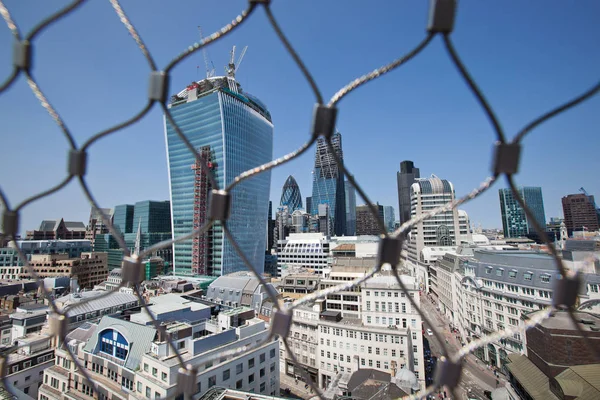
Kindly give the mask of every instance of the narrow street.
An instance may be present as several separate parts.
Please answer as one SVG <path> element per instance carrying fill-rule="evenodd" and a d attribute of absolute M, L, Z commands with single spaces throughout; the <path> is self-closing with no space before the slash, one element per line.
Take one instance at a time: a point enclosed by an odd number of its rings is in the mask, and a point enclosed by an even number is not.
<path fill-rule="evenodd" d="M 460 399 L 489 399 L 485 396 L 484 391 L 493 391 L 496 387 L 496 381 L 499 380 L 499 386 L 503 386 L 507 383 L 502 376 L 496 378 L 493 372 L 485 363 L 470 353 L 465 359 L 462 378 L 457 393 Z M 456 334 L 450 333 L 449 323 L 443 315 L 435 309 L 437 308 L 425 294 L 421 298 L 421 308 L 428 319 L 432 322 L 433 326 L 428 326 L 424 321 L 424 329 L 434 329 L 441 333 L 447 342 L 447 345 L 452 355 L 461 348 L 460 342 L 456 338 Z M 442 354 L 441 350 L 441 346 L 434 335 L 430 336 L 425 333 L 424 336 L 429 342 L 431 349 L 432 355 L 439 358 Z"/>

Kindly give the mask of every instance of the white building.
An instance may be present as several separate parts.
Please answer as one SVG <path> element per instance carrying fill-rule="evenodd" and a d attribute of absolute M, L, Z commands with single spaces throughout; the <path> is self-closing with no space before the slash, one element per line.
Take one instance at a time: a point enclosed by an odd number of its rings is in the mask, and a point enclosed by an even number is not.
<path fill-rule="evenodd" d="M 408 260 L 407 267 L 413 271 L 421 288 L 429 292 L 429 265 L 438 258 L 424 251 L 427 247 L 442 248 L 443 254 L 446 247 L 455 247 L 464 242 L 473 242 L 469 226 L 469 218 L 465 211 L 454 208 L 448 211 L 443 212 L 419 222 L 413 227 L 409 235 L 408 246 Z M 443 180 L 434 175 L 429 178 L 419 178 L 411 187 L 411 219 L 429 212 L 454 200 L 455 198 L 454 188 L 451 182 Z"/>
<path fill-rule="evenodd" d="M 64 349 L 57 350 L 56 364 L 45 371 L 44 382 L 40 389 L 40 400 L 59 399 L 96 399 L 182 398 L 177 382 L 180 364 L 178 359 L 169 347 L 165 335 L 170 336 L 186 364 L 198 367 L 196 399 L 210 388 L 217 386 L 270 395 L 279 394 L 279 342 L 274 340 L 240 355 L 225 357 L 207 363 L 203 362 L 209 357 L 261 341 L 268 337 L 269 333 L 263 321 L 254 317 L 254 311 L 246 307 L 220 313 L 218 318 L 196 322 L 172 322 L 164 324 L 166 331 L 162 333 L 151 326 L 105 317 L 96 325 L 83 325 L 68 335 L 67 342 L 89 374 L 98 385 L 98 392 L 85 384 L 84 376 L 75 369 Z"/>
<path fill-rule="evenodd" d="M 285 365 L 283 372 L 291 376 L 301 376 L 300 371 L 308 373 L 323 390 L 335 382 L 343 383 L 358 369 L 375 369 L 394 375 L 395 371 L 405 368 L 417 375 L 420 387 L 425 387 L 425 377 L 423 361 L 423 344 L 421 318 L 389 271 L 385 271 L 357 287 L 330 295 L 323 301 L 319 301 L 312 307 L 304 307 L 296 310 L 290 336 L 290 343 L 299 364 L 295 363 L 282 347 L 281 363 Z M 329 274 L 319 282 L 319 288 L 323 290 L 361 277 L 375 265 L 375 259 L 362 259 L 338 258 Z M 402 279 L 409 291 L 409 295 L 419 304 L 418 289 L 414 278 L 403 275 Z M 317 354 L 311 353 L 314 347 Z"/>
<path fill-rule="evenodd" d="M 319 274 L 328 267 L 330 252 L 330 245 L 329 238 L 321 233 L 292 233 L 286 239 L 277 241 L 278 272 L 278 276 L 281 276 L 282 268 L 289 267 L 302 267 L 314 271 Z"/>
<path fill-rule="evenodd" d="M 43 371 L 54 364 L 54 352 L 53 339 L 51 335 L 36 332 L 21 338 L 16 341 L 19 348 L 16 352 L 11 353 L 7 356 L 5 370 L 7 374 L 4 382 L 8 384 L 11 391 L 15 392 L 14 388 L 18 389 L 23 394 L 18 397 L 23 400 L 32 399 L 37 399 L 38 395 L 38 386 L 42 383 Z"/>

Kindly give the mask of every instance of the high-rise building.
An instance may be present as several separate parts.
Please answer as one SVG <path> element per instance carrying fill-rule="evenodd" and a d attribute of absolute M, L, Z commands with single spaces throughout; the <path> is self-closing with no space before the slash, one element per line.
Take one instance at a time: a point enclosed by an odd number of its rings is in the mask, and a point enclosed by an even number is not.
<path fill-rule="evenodd" d="M 275 226 L 275 222 L 273 218 L 272 209 L 272 201 L 269 201 L 268 215 L 267 220 L 267 243 L 266 252 L 270 254 L 270 252 L 273 247 L 274 243 Z"/>
<path fill-rule="evenodd" d="M 308 196 L 307 198 L 306 196 L 305 205 L 306 206 L 305 208 L 307 212 L 307 213 L 311 214 L 312 206 L 312 197 Z"/>
<path fill-rule="evenodd" d="M 153 201 L 147 200 L 145 201 L 137 202 L 134 207 L 133 220 L 133 229 L 137 230 L 138 226 L 141 226 L 141 233 L 156 233 L 171 232 L 170 201 Z"/>
<path fill-rule="evenodd" d="M 302 208 L 302 199 L 299 187 L 296 181 L 292 175 L 289 175 L 283 187 L 282 192 L 280 203 L 280 206 L 287 206 L 290 214 L 296 210 Z"/>
<path fill-rule="evenodd" d="M 330 220 L 330 224 L 331 233 L 339 236 L 344 235 L 346 231 L 346 209 L 344 177 L 341 169 L 335 159 L 325 139 L 320 137 L 317 142 L 313 175 L 313 187 L 310 213 L 313 215 L 319 215 L 319 205 L 324 204 L 328 205 L 328 213 Z M 331 141 L 333 149 L 343 163 L 342 139 L 340 133 L 337 132 L 332 135 Z"/>
<path fill-rule="evenodd" d="M 111 209 L 103 209 L 99 210 L 92 206 L 89 220 L 88 224 L 86 228 L 85 239 L 90 241 L 93 245 L 96 235 L 105 234 L 109 232 L 108 227 L 104 222 L 100 213 L 104 213 L 112 222 L 113 210 Z"/>
<path fill-rule="evenodd" d="M 219 188 L 225 188 L 241 173 L 270 161 L 273 153 L 273 126 L 270 113 L 260 100 L 242 90 L 241 86 L 235 79 L 235 69 L 230 67 L 228 76 L 212 77 L 192 83 L 172 98 L 168 106 L 173 117 L 199 155 L 200 161 L 210 168 Z M 165 129 L 172 210 L 172 230 L 175 238 L 185 235 L 208 222 L 208 209 L 210 193 L 213 188 L 210 179 L 169 121 L 165 119 Z M 267 236 L 255 234 L 266 231 L 271 172 L 266 171 L 236 185 L 231 192 L 231 208 L 227 224 L 241 250 L 247 258 L 260 272 L 263 268 Z M 193 239 L 174 244 L 174 273 L 180 275 L 220 275 L 247 269 L 229 241 L 225 236 L 220 223 L 215 223 L 211 229 Z"/>
<path fill-rule="evenodd" d="M 378 217 L 376 218 L 372 213 L 368 205 L 364 204 L 356 207 L 356 235 L 377 235 L 381 234 L 380 227 L 378 219 L 383 221 L 384 217 L 384 206 L 377 204 L 373 204 L 378 213 Z"/>
<path fill-rule="evenodd" d="M 354 236 L 356 233 L 356 191 L 354 187 L 350 181 L 346 180 L 345 182 L 346 212 L 346 236 Z"/>
<path fill-rule="evenodd" d="M 394 207 L 392 206 L 383 206 L 383 217 L 384 225 L 385 225 L 388 232 L 390 232 L 394 231 L 395 223 L 395 214 Z"/>
<path fill-rule="evenodd" d="M 460 212 L 455 208 L 438 214 L 434 217 L 419 222 L 412 228 L 408 245 L 408 255 L 411 260 L 418 262 L 421 258 L 421 252 L 425 247 L 442 246 L 454 246 L 459 244 L 463 241 L 469 241 L 468 217 L 464 211 Z M 452 183 L 433 175 L 429 178 L 418 178 L 411 188 L 411 201 L 412 205 L 410 217 L 415 217 L 454 200 L 455 194 Z M 461 220 L 464 226 L 461 230 Z"/>
<path fill-rule="evenodd" d="M 580 194 L 571 194 L 562 198 L 562 204 L 564 216 L 564 221 L 570 236 L 573 231 L 597 231 L 599 228 L 599 221 L 598 212 L 593 196 L 582 193 Z"/>
<path fill-rule="evenodd" d="M 499 194 L 501 211 L 504 234 L 504 238 L 515 238 L 522 237 L 537 236 L 532 220 L 529 219 L 513 194 L 510 188 L 499 189 Z M 546 224 L 545 215 L 541 187 L 519 187 L 517 190 L 521 198 L 523 198 L 525 204 L 531 211 L 535 219 L 540 226 L 545 230 Z"/>
<path fill-rule="evenodd" d="M 419 169 L 414 167 L 414 162 L 405 160 L 400 163 L 400 170 L 397 174 L 398 197 L 399 201 L 399 218 L 400 224 L 402 224 L 410 219 L 411 211 L 411 187 L 415 180 L 420 178 L 420 174 Z"/>
<path fill-rule="evenodd" d="M 113 224 L 120 232 L 124 234 L 133 232 L 133 222 L 134 206 L 129 204 L 122 204 L 124 205 L 119 205 L 114 208 L 113 220 Z"/>

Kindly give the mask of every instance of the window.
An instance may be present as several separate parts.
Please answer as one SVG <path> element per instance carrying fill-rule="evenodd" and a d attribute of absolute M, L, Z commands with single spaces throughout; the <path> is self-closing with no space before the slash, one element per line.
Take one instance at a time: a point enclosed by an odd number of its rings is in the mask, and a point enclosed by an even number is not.
<path fill-rule="evenodd" d="M 497 269 L 496 270 L 496 275 L 499 276 L 503 276 L 503 269 L 499 268 Z"/>
<path fill-rule="evenodd" d="M 551 276 L 547 274 L 544 274 L 540 275 L 541 282 L 545 283 L 549 283 L 550 281 Z"/>
<path fill-rule="evenodd" d="M 248 368 L 253 368 L 255 364 L 255 362 L 254 358 L 252 358 L 248 360 Z"/>
<path fill-rule="evenodd" d="M 533 277 L 533 273 L 529 272 L 525 272 L 527 273 L 524 273 L 524 279 L 530 281 L 531 281 Z"/>
<path fill-rule="evenodd" d="M 142 391 L 142 384 L 141 382 L 137 382 L 137 391 L 141 393 Z"/>
<path fill-rule="evenodd" d="M 152 374 L 155 378 L 156 377 L 158 372 L 157 369 L 158 368 L 153 367 L 152 370 Z"/>
<path fill-rule="evenodd" d="M 265 375 L 265 368 L 261 368 L 259 372 L 259 376 L 262 377 L 266 376 Z"/>
<path fill-rule="evenodd" d="M 243 372 L 243 363 L 241 363 L 236 365 L 236 374 L 238 374 L 238 375 Z"/>
<path fill-rule="evenodd" d="M 266 383 L 264 382 L 263 381 L 260 385 L 260 392 L 264 392 L 266 388 Z"/>
<path fill-rule="evenodd" d="M 162 372 L 161 375 L 161 379 L 164 381 L 168 380 L 167 379 L 167 374 L 164 372 Z"/>
<path fill-rule="evenodd" d="M 517 277 L 517 271 L 515 270 L 510 270 L 508 274 L 509 278 L 513 278 L 513 279 Z"/>
<path fill-rule="evenodd" d="M 151 397 L 151 391 L 150 387 L 146 387 L 146 397 L 149 398 Z"/>
<path fill-rule="evenodd" d="M 241 389 L 243 386 L 243 380 L 238 380 L 236 383 L 236 389 Z"/>
<path fill-rule="evenodd" d="M 208 388 L 212 387 L 216 385 L 216 375 L 213 375 L 208 378 Z"/>
<path fill-rule="evenodd" d="M 265 353 L 263 353 L 259 355 L 259 361 L 261 364 L 265 362 L 266 358 L 266 357 Z"/>
<path fill-rule="evenodd" d="M 229 379 L 230 377 L 230 369 L 226 369 L 228 370 L 224 370 L 222 374 L 222 380 L 225 381 Z"/>
<path fill-rule="evenodd" d="M 271 349 L 270 352 L 270 358 L 274 358 L 276 354 L 275 349 Z"/>
<path fill-rule="evenodd" d="M 248 377 L 248 381 L 249 383 L 253 383 L 254 381 L 254 374 L 250 374 Z"/>
<path fill-rule="evenodd" d="M 270 368 L 270 372 L 274 372 L 275 370 L 276 363 L 275 365 L 275 363 L 271 363 Z"/>

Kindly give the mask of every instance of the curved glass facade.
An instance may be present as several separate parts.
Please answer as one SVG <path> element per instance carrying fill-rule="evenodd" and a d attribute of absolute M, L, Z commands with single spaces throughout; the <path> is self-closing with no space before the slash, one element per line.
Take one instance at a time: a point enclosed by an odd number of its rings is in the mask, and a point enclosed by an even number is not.
<path fill-rule="evenodd" d="M 197 150 L 209 149 L 215 177 L 220 189 L 232 182 L 236 176 L 245 171 L 272 160 L 273 126 L 269 120 L 255 109 L 255 105 L 245 102 L 246 98 L 242 95 L 220 88 L 195 98 L 191 96 L 188 101 L 172 106 L 170 110 L 175 120 L 188 139 Z M 237 185 L 232 192 L 232 204 L 228 227 L 247 258 L 262 272 L 264 265 L 265 235 L 256 235 L 256 232 L 266 232 L 270 182 L 270 172 L 264 172 Z M 205 213 L 208 208 L 208 196 L 199 197 L 193 186 L 197 183 L 197 171 L 193 168 L 196 158 L 179 138 L 171 125 L 165 119 L 165 126 L 172 211 L 173 238 L 177 238 L 193 230 L 195 208 Z M 207 267 L 203 273 L 209 275 L 220 275 L 247 269 L 223 234 L 220 224 L 215 224 L 208 234 Z M 180 275 L 192 275 L 193 242 L 189 240 L 173 245 L 174 273 Z"/>
<path fill-rule="evenodd" d="M 290 175 L 287 179 L 283 187 L 282 192 L 280 203 L 280 206 L 287 206 L 290 214 L 299 209 L 303 207 L 302 203 L 302 199 L 299 187 L 294 177 Z"/>

